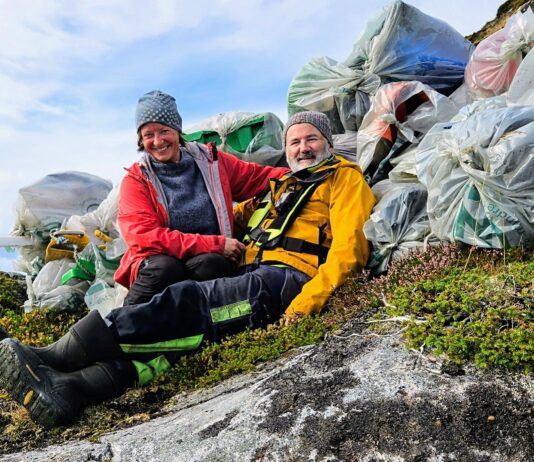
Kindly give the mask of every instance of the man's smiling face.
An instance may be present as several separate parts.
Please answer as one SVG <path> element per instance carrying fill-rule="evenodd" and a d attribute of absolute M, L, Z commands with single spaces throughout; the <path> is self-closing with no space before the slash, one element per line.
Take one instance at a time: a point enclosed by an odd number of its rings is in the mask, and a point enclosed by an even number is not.
<path fill-rule="evenodd" d="M 288 130 L 286 136 L 286 156 L 288 164 L 293 172 L 314 166 L 330 156 L 330 152 L 327 140 L 315 126 L 307 123 L 300 123 L 291 126 Z"/>

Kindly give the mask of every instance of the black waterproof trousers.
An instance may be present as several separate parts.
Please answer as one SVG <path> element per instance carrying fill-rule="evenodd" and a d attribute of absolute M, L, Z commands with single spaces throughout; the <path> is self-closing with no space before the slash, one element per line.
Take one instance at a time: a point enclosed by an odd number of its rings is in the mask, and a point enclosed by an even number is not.
<path fill-rule="evenodd" d="M 149 302 L 117 308 L 106 317 L 106 323 L 120 344 L 127 357 L 133 360 L 138 372 L 141 384 L 147 383 L 154 377 L 170 367 L 181 356 L 196 350 L 206 341 L 219 341 L 224 335 L 241 331 L 247 328 L 258 328 L 277 321 L 308 280 L 308 276 L 294 269 L 271 266 L 261 266 L 257 269 L 245 268 L 239 276 L 200 282 L 191 280 L 182 281 L 168 287 L 161 293 L 154 296 Z"/>
<path fill-rule="evenodd" d="M 180 259 L 164 254 L 160 254 L 147 257 L 142 263 L 137 277 L 130 289 L 122 305 L 134 305 L 150 301 L 153 296 L 161 292 L 167 287 L 175 283 L 189 279 L 203 281 L 219 278 L 236 276 L 238 272 L 237 265 L 220 254 L 209 253 L 196 256 L 189 259 Z"/>

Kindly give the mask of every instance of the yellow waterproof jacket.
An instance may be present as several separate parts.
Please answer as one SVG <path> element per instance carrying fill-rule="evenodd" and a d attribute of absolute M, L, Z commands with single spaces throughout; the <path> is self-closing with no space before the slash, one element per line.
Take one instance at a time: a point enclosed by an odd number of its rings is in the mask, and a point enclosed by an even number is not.
<path fill-rule="evenodd" d="M 325 262 L 319 266 L 319 256 L 277 248 L 262 251 L 260 261 L 265 264 L 278 264 L 290 266 L 310 276 L 311 280 L 305 284 L 301 292 L 292 302 L 285 312 L 289 317 L 299 312 L 306 315 L 320 312 L 332 292 L 344 282 L 352 271 L 359 271 L 365 266 L 369 252 L 368 243 L 363 234 L 363 225 L 370 215 L 375 199 L 358 166 L 336 155 L 338 163 L 332 167 L 319 167 L 316 172 L 329 168 L 336 168 L 315 190 L 285 235 L 318 244 L 321 232 L 324 239 L 322 245 L 330 248 Z M 291 175 L 287 175 L 276 181 L 270 180 L 271 196 L 271 205 L 269 214 L 262 224 L 265 228 L 277 215 L 274 205 L 285 191 L 284 183 L 299 181 Z M 238 224 L 247 223 L 251 213 L 250 201 L 237 205 L 234 213 Z M 242 260 L 242 265 L 253 264 L 260 249 L 252 242 L 248 244 Z"/>

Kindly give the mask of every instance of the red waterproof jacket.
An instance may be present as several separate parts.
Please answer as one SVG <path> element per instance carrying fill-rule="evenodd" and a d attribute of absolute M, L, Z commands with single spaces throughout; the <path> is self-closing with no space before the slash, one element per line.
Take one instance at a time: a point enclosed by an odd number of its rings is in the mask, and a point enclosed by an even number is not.
<path fill-rule="evenodd" d="M 121 182 L 119 196 L 118 223 L 121 234 L 128 247 L 114 276 L 116 282 L 129 288 L 136 278 L 142 261 L 149 256 L 157 254 L 165 254 L 180 258 L 187 258 L 204 253 L 223 253 L 225 237 L 233 237 L 233 225 L 232 202 L 246 200 L 261 192 L 267 186 L 269 178 L 277 178 L 290 171 L 285 168 L 273 168 L 243 161 L 229 154 L 214 150 L 210 144 L 186 143 L 186 149 L 192 156 L 200 170 L 217 215 L 221 235 L 204 235 L 184 233 L 168 229 L 168 214 L 161 186 L 148 161 L 148 154 L 144 153 L 142 159 L 127 169 L 127 174 Z"/>

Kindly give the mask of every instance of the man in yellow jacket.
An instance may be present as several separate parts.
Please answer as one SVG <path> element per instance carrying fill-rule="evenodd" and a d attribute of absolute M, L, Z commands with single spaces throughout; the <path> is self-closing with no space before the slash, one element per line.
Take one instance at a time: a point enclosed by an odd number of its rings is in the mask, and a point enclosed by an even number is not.
<path fill-rule="evenodd" d="M 330 123 L 325 115 L 315 112 L 302 112 L 291 117 L 285 127 L 284 136 L 287 160 L 292 172 L 278 180 L 273 179 L 265 196 L 240 205 L 236 211 L 236 222 L 242 224 L 245 247 L 240 276 L 200 282 L 189 280 L 174 284 L 148 302 L 115 309 L 103 320 L 95 310 L 81 320 L 61 339 L 48 347 L 34 349 L 8 337 L 0 343 L 0 386 L 28 410 L 33 420 L 47 427 L 67 424 L 75 418 L 83 407 L 117 396 L 135 384 L 145 384 L 167 369 L 181 356 L 196 350 L 207 340 L 217 341 L 227 334 L 248 328 L 263 327 L 285 316 L 287 322 L 321 310 L 333 290 L 343 283 L 352 271 L 359 270 L 365 265 L 369 250 L 362 230 L 374 204 L 374 197 L 358 166 L 334 155 Z"/>

